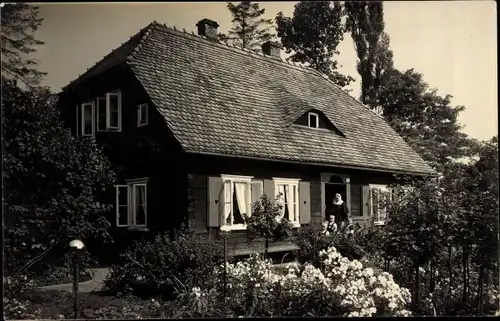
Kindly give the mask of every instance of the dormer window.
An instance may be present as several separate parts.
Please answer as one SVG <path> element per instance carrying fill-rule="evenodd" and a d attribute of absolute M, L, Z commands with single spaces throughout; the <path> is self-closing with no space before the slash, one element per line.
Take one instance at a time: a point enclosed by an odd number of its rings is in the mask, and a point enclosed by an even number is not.
<path fill-rule="evenodd" d="M 308 126 L 312 128 L 319 128 L 319 115 L 313 112 L 309 112 L 308 115 Z"/>

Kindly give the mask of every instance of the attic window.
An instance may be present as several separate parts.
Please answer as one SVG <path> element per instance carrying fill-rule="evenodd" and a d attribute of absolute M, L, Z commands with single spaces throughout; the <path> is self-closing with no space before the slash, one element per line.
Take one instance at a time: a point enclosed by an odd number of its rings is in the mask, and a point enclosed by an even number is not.
<path fill-rule="evenodd" d="M 315 113 L 311 112 L 309 112 L 308 115 L 308 126 L 312 128 L 319 128 L 319 115 Z"/>

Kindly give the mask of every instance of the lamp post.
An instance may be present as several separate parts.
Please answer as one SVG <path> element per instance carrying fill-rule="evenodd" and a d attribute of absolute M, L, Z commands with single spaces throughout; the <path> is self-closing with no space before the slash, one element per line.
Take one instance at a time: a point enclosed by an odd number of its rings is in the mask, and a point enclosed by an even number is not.
<path fill-rule="evenodd" d="M 74 309 L 74 319 L 77 319 L 78 315 L 78 300 L 79 266 L 79 255 L 81 251 L 84 247 L 83 241 L 77 240 L 72 240 L 69 244 L 72 253 L 73 265 L 73 287 Z"/>
<path fill-rule="evenodd" d="M 228 226 L 227 225 L 223 225 L 220 229 L 221 233 L 223 237 L 223 241 L 224 261 L 224 266 L 223 281 L 224 301 L 226 300 L 227 296 L 227 237 L 230 230 Z"/>

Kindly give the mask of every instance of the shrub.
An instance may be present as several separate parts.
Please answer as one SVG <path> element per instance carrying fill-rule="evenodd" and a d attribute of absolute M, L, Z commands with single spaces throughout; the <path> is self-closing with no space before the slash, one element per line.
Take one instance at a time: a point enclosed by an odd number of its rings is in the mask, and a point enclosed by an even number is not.
<path fill-rule="evenodd" d="M 206 276 L 211 274 L 215 266 L 223 262 L 223 245 L 205 236 L 200 235 L 189 229 L 179 229 L 170 235 L 166 233 L 157 235 L 153 241 L 137 241 L 121 255 L 122 262 L 112 267 L 109 275 L 105 282 L 104 290 L 116 294 L 121 294 L 133 292 L 142 295 L 154 295 L 161 294 L 169 296 L 184 286 L 190 288 L 195 285 L 208 285 L 216 280 Z"/>
<path fill-rule="evenodd" d="M 4 310 L 4 318 L 9 319 L 36 319 L 39 315 L 39 311 L 29 312 L 28 309 L 30 302 L 24 299 L 24 295 L 28 292 L 33 285 L 32 281 L 25 275 L 18 275 L 14 276 L 7 276 L 3 278 L 4 292 L 3 302 Z"/>
<path fill-rule="evenodd" d="M 300 263 L 310 262 L 315 266 L 319 266 L 320 261 L 319 256 L 320 251 L 325 250 L 334 245 L 340 253 L 350 259 L 360 259 L 364 257 L 365 252 L 361 246 L 357 244 L 358 237 L 349 237 L 344 233 L 338 232 L 334 234 L 330 234 L 324 233 L 323 227 L 318 225 L 311 225 L 301 229 L 296 242 L 298 249 L 294 252 Z"/>
<path fill-rule="evenodd" d="M 267 256 L 269 244 L 269 240 L 279 241 L 288 238 L 292 233 L 293 226 L 287 218 L 280 218 L 282 214 L 282 205 L 276 200 L 272 200 L 265 194 L 261 196 L 261 201 L 256 201 L 253 205 L 253 211 L 251 216 L 244 214 L 244 218 L 247 225 L 247 234 L 249 241 L 251 241 L 258 236 L 262 237 L 265 241 L 265 255 Z"/>

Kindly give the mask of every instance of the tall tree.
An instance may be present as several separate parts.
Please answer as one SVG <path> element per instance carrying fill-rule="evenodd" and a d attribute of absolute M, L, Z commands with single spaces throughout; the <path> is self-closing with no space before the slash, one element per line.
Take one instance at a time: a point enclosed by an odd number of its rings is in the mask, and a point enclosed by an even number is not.
<path fill-rule="evenodd" d="M 457 122 L 458 115 L 466 108 L 462 106 L 451 106 L 452 96 L 448 95 L 443 97 L 437 94 L 436 90 L 430 90 L 428 85 L 424 82 L 422 74 L 415 72 L 412 68 L 403 73 L 393 68 L 388 75 L 387 80 L 378 88 L 379 103 L 383 110 L 383 115 L 392 127 L 432 166 L 441 172 L 444 165 L 448 163 L 453 159 L 457 159 L 469 155 L 473 141 L 460 131 L 463 127 Z"/>
<path fill-rule="evenodd" d="M 21 3 L 4 4 L 1 10 L 1 59 L 2 77 L 18 80 L 30 87 L 38 85 L 41 79 L 46 73 L 36 70 L 37 62 L 29 56 L 36 51 L 36 46 L 44 43 L 34 38 L 33 34 L 41 24 L 43 19 L 38 17 L 38 7 L 31 4 Z"/>
<path fill-rule="evenodd" d="M 346 31 L 350 32 L 358 58 L 357 66 L 357 70 L 361 77 L 361 92 L 360 101 L 374 109 L 378 106 L 378 89 L 387 76 L 389 71 L 393 68 L 393 54 L 389 47 L 390 40 L 388 35 L 384 32 L 383 5 L 381 1 L 346 1 L 344 5 L 346 17 Z"/>
<path fill-rule="evenodd" d="M 4 81 L 2 85 L 2 110 L 5 116 L 3 123 L 5 142 L 3 157 L 3 176 L 7 190 L 4 201 L 5 217 L 5 246 L 9 272 L 15 271 L 29 260 L 43 253 L 58 254 L 58 250 L 67 251 L 67 243 L 75 237 L 83 240 L 96 239 L 102 240 L 108 236 L 107 229 L 109 225 L 105 216 L 111 205 L 98 201 L 111 189 L 114 182 L 114 173 L 111 169 L 109 161 L 105 158 L 100 147 L 94 142 L 86 138 L 70 136 L 65 129 L 56 106 L 57 99 L 45 88 L 40 87 L 27 91 L 15 86 L 12 81 Z"/>
<path fill-rule="evenodd" d="M 228 35 L 222 34 L 224 33 L 219 34 L 219 40 L 226 42 L 229 42 L 240 47 L 252 50 L 258 49 L 261 44 L 271 39 L 274 35 L 269 30 L 272 24 L 272 19 L 265 19 L 261 17 L 265 14 L 265 9 L 260 9 L 259 4 L 251 1 L 243 1 L 236 5 L 235 5 L 230 2 L 227 3 L 227 7 L 233 17 L 232 20 L 233 27 L 229 31 Z"/>
<path fill-rule="evenodd" d="M 293 17 L 285 17 L 282 12 L 278 13 L 276 17 L 277 31 L 279 37 L 288 54 L 292 53 L 288 59 L 292 61 L 309 64 L 309 66 L 328 76 L 332 81 L 342 87 L 348 86 L 354 79 L 338 72 L 338 63 L 333 57 L 339 54 L 337 48 L 340 42 L 343 40 L 344 28 L 341 21 L 342 17 L 342 8 L 339 2 L 321 1 L 301 1 L 295 5 Z"/>

